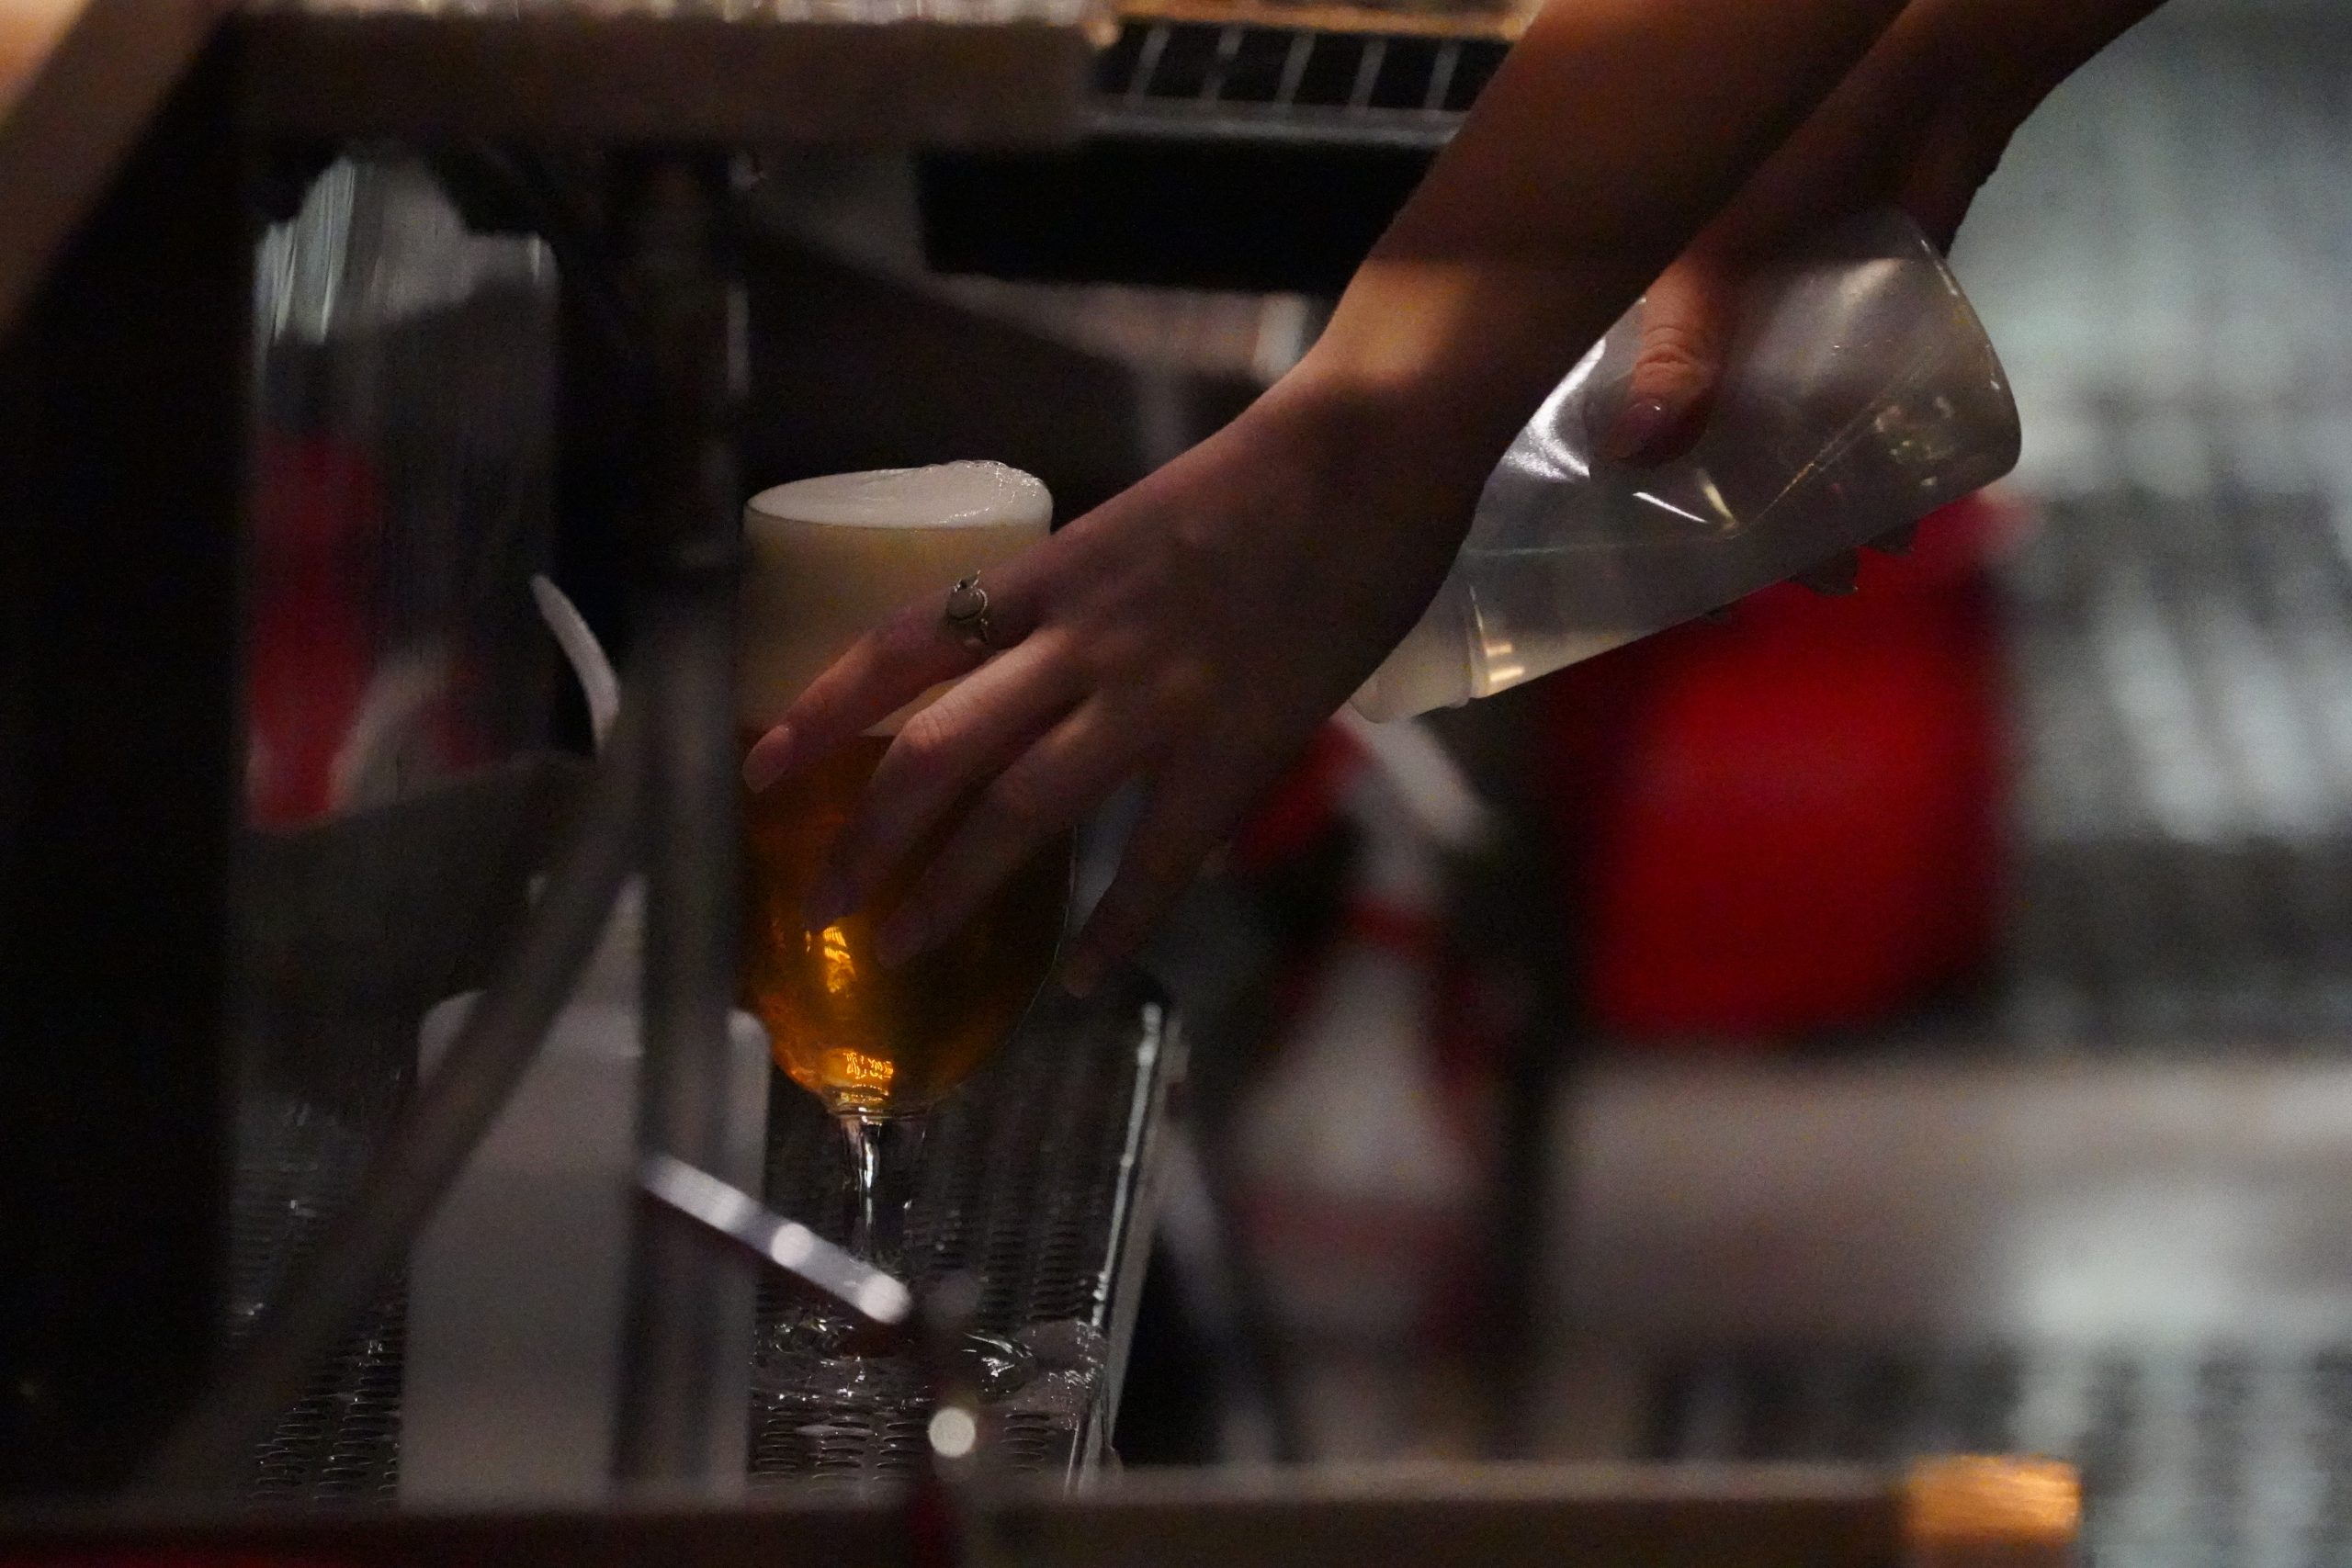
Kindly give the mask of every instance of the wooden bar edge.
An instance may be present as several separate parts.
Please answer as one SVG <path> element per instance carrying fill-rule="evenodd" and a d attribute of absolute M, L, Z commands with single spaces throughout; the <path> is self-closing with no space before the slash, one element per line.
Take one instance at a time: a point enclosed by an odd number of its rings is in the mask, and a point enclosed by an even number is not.
<path fill-rule="evenodd" d="M 1904 1487 L 1905 1568 L 2064 1568 L 2075 1561 L 2082 1515 L 2081 1481 L 2072 1466 L 2052 1460 L 1984 1456 L 1951 1456 L 1922 1461 L 1912 1469 Z"/>
<path fill-rule="evenodd" d="M 227 14 L 228 0 L 0 0 L 0 211 L 8 214 L 7 232 L 0 238 L 0 335 L 6 335 L 73 233 L 104 194 L 130 148 Z"/>

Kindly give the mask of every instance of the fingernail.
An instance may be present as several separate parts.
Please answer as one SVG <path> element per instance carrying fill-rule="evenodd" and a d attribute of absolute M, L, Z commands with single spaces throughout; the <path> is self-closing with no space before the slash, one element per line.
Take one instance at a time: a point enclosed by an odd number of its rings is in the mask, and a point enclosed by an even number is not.
<path fill-rule="evenodd" d="M 1640 459 L 1663 432 L 1670 415 L 1667 405 L 1662 400 L 1652 398 L 1637 400 L 1625 408 L 1610 428 L 1603 442 L 1604 454 L 1617 462 L 1633 462 Z"/>
<path fill-rule="evenodd" d="M 741 767 L 745 785 L 755 793 L 764 791 L 784 775 L 791 761 L 794 735 L 789 728 L 779 726 L 762 737 L 749 751 Z"/>
<path fill-rule="evenodd" d="M 1104 968 L 1103 960 L 1098 952 L 1091 948 L 1083 948 L 1073 954 L 1063 966 L 1057 980 L 1061 988 L 1071 997 L 1082 999 L 1090 996 L 1100 985 Z"/>
<path fill-rule="evenodd" d="M 834 873 L 826 873 L 811 891 L 802 905 L 805 929 L 813 931 L 820 931 L 834 924 L 851 910 L 852 901 L 844 878 Z"/>
<path fill-rule="evenodd" d="M 902 914 L 888 921 L 876 939 L 874 952 L 876 961 L 886 969 L 896 968 L 918 954 L 927 943 L 927 935 L 922 922 Z"/>

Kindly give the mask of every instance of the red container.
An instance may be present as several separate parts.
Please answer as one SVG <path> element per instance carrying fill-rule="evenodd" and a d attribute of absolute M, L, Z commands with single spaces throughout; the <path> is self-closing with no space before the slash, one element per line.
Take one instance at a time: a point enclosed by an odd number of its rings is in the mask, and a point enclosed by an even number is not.
<path fill-rule="evenodd" d="M 334 765 L 364 698 L 373 658 L 368 620 L 373 569 L 384 523 L 380 483 L 364 453 L 319 438 L 278 438 L 263 444 L 257 462 L 253 603 L 247 667 L 249 816 L 260 826 L 290 827 L 324 816 L 332 809 Z"/>
<path fill-rule="evenodd" d="M 1866 555 L 1858 594 L 1832 599 L 1784 585 L 1743 601 L 1729 626 L 1685 626 L 1561 673 L 1546 684 L 1540 787 L 1566 851 L 1578 969 L 1599 1028 L 1615 1037 L 1667 1043 L 1752 1043 L 1877 1024 L 1982 970 L 1995 938 L 2004 772 L 2001 667 L 1986 564 L 2019 519 L 2002 502 L 1980 498 L 1945 509 L 1927 521 L 1909 557 Z"/>

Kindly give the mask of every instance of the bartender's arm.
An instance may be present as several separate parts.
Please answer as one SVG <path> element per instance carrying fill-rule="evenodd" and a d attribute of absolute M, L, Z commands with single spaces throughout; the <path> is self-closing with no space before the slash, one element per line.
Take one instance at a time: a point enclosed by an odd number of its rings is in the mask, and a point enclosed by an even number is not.
<path fill-rule="evenodd" d="M 844 830 L 808 916 L 820 925 L 855 907 L 960 801 L 973 806 L 879 936 L 885 961 L 911 954 L 953 927 L 1036 847 L 1131 779 L 1143 783 L 1146 803 L 1115 876 L 1065 966 L 1065 983 L 1081 992 L 1137 943 L 1247 807 L 1406 631 L 1443 577 L 1491 466 L 1544 394 L 1641 290 L 1707 228 L 1687 261 L 1663 280 L 1686 323 L 1645 344 L 1646 400 L 1670 406 L 1621 441 L 1664 450 L 1703 412 L 1727 276 L 1776 231 L 1923 186 L 1966 200 L 2034 101 L 2155 0 L 1551 0 L 1356 276 L 1312 351 L 1233 424 L 987 579 L 998 652 L 982 665 L 927 599 L 875 630 L 814 683 L 746 760 L 754 788 L 797 770 L 943 680 L 972 673 L 904 727 Z"/>

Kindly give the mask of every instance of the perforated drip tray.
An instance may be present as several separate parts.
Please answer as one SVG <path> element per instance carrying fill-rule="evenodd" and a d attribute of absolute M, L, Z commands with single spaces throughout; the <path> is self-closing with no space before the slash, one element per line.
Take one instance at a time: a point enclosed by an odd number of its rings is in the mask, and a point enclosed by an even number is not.
<path fill-rule="evenodd" d="M 2352 1561 L 2352 1344 L 2290 1352 L 2118 1345 L 2048 1348 L 1993 1344 L 1955 1350 L 1756 1346 L 1709 1350 L 1660 1359 L 1648 1374 L 1648 1457 L 1661 1460 L 1883 1461 L 1948 1451 L 2032 1451 L 2064 1458 L 2083 1467 L 2086 1493 L 2085 1562 L 2092 1568 L 2328 1568 Z"/>
<path fill-rule="evenodd" d="M 314 1240 L 322 1221 L 347 1201 L 373 1144 L 362 1125 L 373 1118 L 337 1114 L 284 1095 L 250 1093 L 240 1110 L 236 1171 L 231 1218 L 227 1339 L 233 1344 L 253 1327 Z M 257 1451 L 244 1488 L 248 1500 L 270 1503 L 390 1503 L 396 1492 L 404 1303 L 397 1289 L 370 1310 L 317 1370 L 309 1391 L 279 1421 Z"/>
<path fill-rule="evenodd" d="M 1007 1348 L 984 1389 L 989 1448 L 1004 1469 L 1026 1473 L 1070 1472 L 1099 1459 L 1107 1446 L 1148 1241 L 1150 1138 L 1177 1057 L 1170 1014 L 1158 991 L 1133 976 L 1114 995 L 1080 1004 L 1051 991 L 1000 1055 L 935 1113 L 922 1149 L 922 1186 L 910 1208 L 903 1269 L 921 1284 L 968 1270 L 980 1287 L 977 1329 Z M 815 1304 L 771 1285 L 761 1295 L 753 1381 L 752 1472 L 760 1483 L 851 1485 L 913 1465 L 922 1431 L 911 1368 L 840 1353 L 842 1326 Z M 830 1230 L 845 1213 L 846 1156 L 838 1133 L 810 1097 L 780 1079 L 772 1100 L 768 1201 L 778 1210 Z"/>
<path fill-rule="evenodd" d="M 1083 1005 L 1052 992 L 1010 1043 L 938 1112 L 924 1152 L 924 1184 L 912 1210 L 908 1248 L 919 1280 L 971 1269 L 982 1287 L 978 1327 L 1016 1348 L 989 1390 L 987 1439 L 1005 1469 L 1035 1473 L 1082 1468 L 1105 1451 L 1148 1243 L 1150 1140 L 1178 1056 L 1172 1017 L 1156 987 L 1133 975 Z M 763 1483 L 853 1483 L 910 1464 L 921 1428 L 910 1369 L 865 1356 L 846 1385 L 825 1315 L 772 1288 L 761 1298 L 751 1418 L 753 1477 Z M 230 1251 L 229 1342 L 252 1330 L 327 1218 L 350 1198 L 390 1101 L 338 1113 L 286 1095 L 249 1092 L 241 1107 Z M 405 1304 L 397 1288 L 365 1315 L 257 1450 L 243 1490 L 249 1500 L 283 1504 L 392 1503 L 398 1485 Z M 773 1099 L 768 1193 L 779 1210 L 831 1227 L 843 1213 L 845 1162 L 836 1133 L 809 1097 L 780 1079 Z"/>

